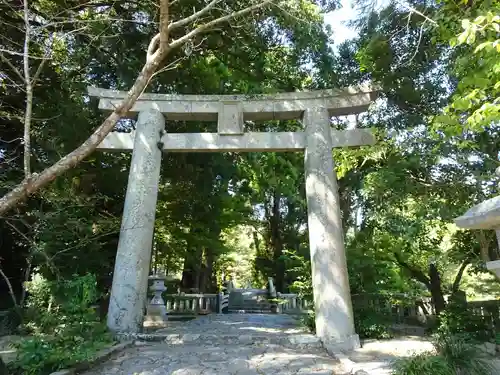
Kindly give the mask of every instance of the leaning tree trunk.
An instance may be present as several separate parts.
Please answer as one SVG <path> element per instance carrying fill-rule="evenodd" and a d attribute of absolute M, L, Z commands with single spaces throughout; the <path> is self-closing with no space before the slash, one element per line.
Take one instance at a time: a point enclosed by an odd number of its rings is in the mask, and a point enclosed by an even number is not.
<path fill-rule="evenodd" d="M 113 129 L 118 121 L 126 115 L 136 102 L 171 51 L 180 47 L 197 37 L 201 34 L 218 27 L 219 25 L 250 14 L 271 4 L 273 0 L 254 1 L 246 2 L 241 9 L 235 10 L 211 20 L 206 18 L 212 10 L 216 9 L 219 1 L 213 0 L 205 4 L 203 8 L 182 19 L 173 22 L 170 16 L 170 0 L 160 0 L 159 9 L 160 15 L 159 32 L 151 39 L 146 51 L 146 60 L 134 83 L 123 100 L 81 145 L 54 164 L 38 173 L 30 173 L 16 186 L 0 199 L 0 216 L 4 215 L 18 204 L 52 182 L 56 178 L 77 165 L 91 154 L 103 140 Z M 27 151 L 26 160 L 26 171 L 29 166 L 29 136 L 24 139 Z M 185 34 L 177 33 L 180 28 L 192 26 Z M 30 121 L 25 123 L 25 133 L 30 133 Z M 174 39 L 170 37 L 171 32 L 176 32 L 176 38 Z M 27 49 L 22 55 L 28 57 L 30 51 Z M 31 31 L 27 27 L 27 34 Z"/>

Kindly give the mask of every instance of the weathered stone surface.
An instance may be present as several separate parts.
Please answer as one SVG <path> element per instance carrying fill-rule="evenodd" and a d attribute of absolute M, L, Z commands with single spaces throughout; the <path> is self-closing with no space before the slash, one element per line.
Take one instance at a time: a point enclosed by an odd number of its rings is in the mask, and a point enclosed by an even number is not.
<path fill-rule="evenodd" d="M 241 135 L 222 135 L 215 133 L 167 133 L 162 137 L 163 151 L 172 152 L 217 152 L 230 151 L 247 152 L 270 151 L 302 151 L 305 147 L 305 132 L 249 132 Z M 351 129 L 340 131 L 331 129 L 332 147 L 352 147 L 375 144 L 375 138 L 368 129 Z M 114 152 L 133 151 L 135 132 L 129 133 L 123 133 L 111 132 L 97 148 L 102 151 Z"/>
<path fill-rule="evenodd" d="M 263 375 L 280 374 L 342 374 L 337 370 L 339 365 L 336 360 L 328 356 L 320 349 L 310 349 L 292 350 L 277 346 L 263 348 L 256 345 L 247 347 L 245 351 L 235 350 L 234 346 L 214 346 L 209 343 L 201 343 L 195 347 L 173 346 L 157 343 L 150 346 L 131 349 L 125 354 L 128 359 L 124 361 L 119 358 L 114 358 L 103 365 L 83 374 L 86 375 L 97 375 L 164 374 L 189 374 L 204 375 L 208 374 L 231 375 L 258 374 Z"/>
<path fill-rule="evenodd" d="M 457 226 L 461 228 L 472 229 L 494 229 L 500 227 L 500 195 L 482 202 L 471 208 L 463 215 L 455 219 L 454 220 Z"/>
<path fill-rule="evenodd" d="M 291 343 L 300 345 L 303 344 L 315 344 L 320 342 L 320 338 L 316 336 L 308 334 L 304 334 L 300 335 L 301 334 L 297 335 L 294 335 L 289 338 Z"/>
<path fill-rule="evenodd" d="M 164 128 L 164 116 L 156 110 L 152 109 L 146 112 L 141 112 L 137 121 L 132 159 L 117 253 L 107 322 L 109 328 L 115 332 L 138 332 L 142 327 L 146 298 L 150 258 L 156 208 L 158 186 L 161 163 L 161 152 L 158 148 L 157 144 L 160 139 L 160 133 Z"/>
<path fill-rule="evenodd" d="M 272 95 L 181 95 L 147 94 L 141 95 L 131 110 L 131 114 L 155 108 L 168 115 L 169 119 L 180 120 L 215 121 L 221 110 L 221 102 L 241 102 L 244 120 L 274 120 L 299 119 L 305 109 L 316 107 L 323 107 L 329 110 L 329 114 L 337 116 L 364 112 L 377 95 L 376 91 L 368 85 L 348 88 L 300 92 L 284 93 Z M 125 96 L 126 92 L 89 87 L 88 91 L 90 96 L 100 98 L 99 108 L 106 110 L 114 110 Z"/>
<path fill-rule="evenodd" d="M 222 135 L 243 134 L 244 130 L 243 108 L 241 102 L 235 101 L 229 102 L 222 102 L 218 117 L 218 133 Z"/>
<path fill-rule="evenodd" d="M 204 316 L 188 322 L 169 322 L 170 327 L 160 330 L 172 338 L 178 338 L 180 342 L 141 342 L 140 346 L 132 347 L 111 359 L 106 363 L 84 374 L 87 375 L 127 375 L 135 373 L 140 374 L 205 374 L 228 375 L 277 374 L 281 375 L 319 373 L 342 374 L 336 370 L 340 364 L 320 346 L 303 344 L 307 342 L 313 342 L 315 337 L 304 332 L 297 325 L 297 321 L 288 316 L 278 315 L 244 314 L 232 314 L 216 316 Z M 302 344 L 292 345 L 290 337 L 298 335 Z M 188 335 L 192 340 L 183 341 Z"/>
<path fill-rule="evenodd" d="M 346 350 L 359 346 L 359 340 L 355 334 L 351 299 L 348 279 L 337 181 L 331 151 L 330 124 L 328 111 L 323 108 L 311 108 L 305 111 L 303 120 L 306 131 L 305 172 L 306 178 L 306 195 L 308 211 L 308 223 L 315 307 L 316 311 L 316 332 L 323 342 L 330 344 L 344 345 Z"/>

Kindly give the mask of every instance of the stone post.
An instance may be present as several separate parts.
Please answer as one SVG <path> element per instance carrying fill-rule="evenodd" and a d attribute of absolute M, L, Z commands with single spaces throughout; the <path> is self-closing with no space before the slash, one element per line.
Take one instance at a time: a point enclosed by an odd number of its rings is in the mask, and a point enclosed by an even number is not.
<path fill-rule="evenodd" d="M 136 333 L 142 330 L 144 312 L 147 295 L 147 289 L 156 207 L 162 153 L 158 146 L 165 123 L 163 115 L 155 109 L 150 109 L 139 114 L 136 126 L 134 145 L 118 246 L 114 271 L 111 295 L 107 320 L 108 328 L 114 332 L 125 332 Z"/>
<path fill-rule="evenodd" d="M 303 120 L 306 136 L 305 162 L 306 196 L 308 211 L 308 226 L 316 318 L 316 332 L 327 348 L 332 351 L 341 350 L 348 350 L 359 347 L 359 337 L 355 334 L 354 323 L 347 269 L 337 182 L 332 155 L 332 142 L 330 124 L 330 117 L 327 109 L 321 108 L 310 108 L 305 111 Z"/>

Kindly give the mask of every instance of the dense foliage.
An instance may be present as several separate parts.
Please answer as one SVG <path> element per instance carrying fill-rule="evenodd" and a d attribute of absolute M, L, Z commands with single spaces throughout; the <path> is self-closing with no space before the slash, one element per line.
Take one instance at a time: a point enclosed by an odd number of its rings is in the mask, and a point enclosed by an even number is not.
<path fill-rule="evenodd" d="M 27 287 L 30 294 L 27 303 L 27 314 L 23 328 L 29 336 L 15 345 L 18 353 L 16 361 L 9 364 L 14 374 L 38 375 L 49 374 L 61 369 L 67 368 L 77 363 L 92 359 L 98 350 L 103 348 L 112 342 L 112 338 L 99 318 L 93 305 L 98 297 L 95 277 L 91 275 L 76 277 L 70 281 L 60 282 L 48 281 L 36 273 Z"/>

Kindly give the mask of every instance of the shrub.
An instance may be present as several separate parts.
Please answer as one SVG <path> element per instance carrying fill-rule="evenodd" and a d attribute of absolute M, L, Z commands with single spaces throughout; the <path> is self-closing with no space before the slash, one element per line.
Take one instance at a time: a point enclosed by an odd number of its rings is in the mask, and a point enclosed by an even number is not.
<path fill-rule="evenodd" d="M 384 339 L 388 339 L 393 337 L 390 331 L 390 319 L 370 309 L 366 309 L 356 308 L 354 311 L 354 315 L 355 329 L 361 338 Z"/>
<path fill-rule="evenodd" d="M 468 375 L 494 375 L 494 370 L 490 363 L 485 359 L 480 349 L 470 341 L 468 337 L 457 335 L 454 336 L 441 334 L 434 337 L 433 343 L 436 353 L 424 353 L 401 359 L 394 362 L 393 367 L 393 375 L 420 375 L 424 374 L 441 375 L 455 375 L 459 374 Z"/>
<path fill-rule="evenodd" d="M 448 305 L 446 310 L 439 315 L 439 324 L 437 332 L 440 336 L 459 336 L 463 338 L 468 337 L 472 340 L 477 339 L 485 341 L 492 338 L 493 334 L 485 321 L 482 317 L 472 313 L 467 307 L 467 304 L 453 298 Z"/>
<path fill-rule="evenodd" d="M 18 354 L 16 360 L 9 366 L 14 373 L 30 375 L 44 375 L 92 358 L 98 350 L 111 343 L 112 339 L 92 306 L 98 299 L 95 277 L 91 275 L 75 277 L 70 280 L 66 280 L 55 282 L 49 281 L 36 274 L 27 286 L 29 297 L 27 302 L 28 312 L 25 327 L 33 336 L 16 344 Z"/>
<path fill-rule="evenodd" d="M 485 358 L 483 353 L 479 347 L 472 340 L 472 343 L 468 335 L 436 335 L 433 343 L 436 350 L 446 361 L 456 374 L 481 375 L 493 374 L 493 369 L 490 363 Z"/>
<path fill-rule="evenodd" d="M 396 360 L 393 365 L 393 375 L 422 375 L 426 374 L 433 375 L 455 375 L 444 358 L 442 356 L 431 353 L 422 353 L 410 357 Z"/>

